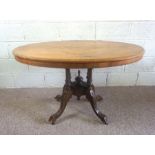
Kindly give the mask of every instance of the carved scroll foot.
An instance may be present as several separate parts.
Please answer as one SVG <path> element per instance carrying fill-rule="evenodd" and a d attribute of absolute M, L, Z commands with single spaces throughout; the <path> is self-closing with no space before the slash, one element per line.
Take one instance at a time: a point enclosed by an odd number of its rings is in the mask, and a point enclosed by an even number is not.
<path fill-rule="evenodd" d="M 95 113 L 103 123 L 107 125 L 108 123 L 107 116 L 99 111 L 98 107 L 97 106 L 97 100 L 95 94 L 94 87 L 92 86 L 91 85 L 86 95 L 86 97 L 91 104 L 92 107 Z"/>
<path fill-rule="evenodd" d="M 70 86 L 64 86 L 63 93 L 61 99 L 61 104 L 59 110 L 53 115 L 49 118 L 49 122 L 52 124 L 55 124 L 56 120 L 61 116 L 65 109 L 68 102 L 72 96 L 72 92 Z"/>

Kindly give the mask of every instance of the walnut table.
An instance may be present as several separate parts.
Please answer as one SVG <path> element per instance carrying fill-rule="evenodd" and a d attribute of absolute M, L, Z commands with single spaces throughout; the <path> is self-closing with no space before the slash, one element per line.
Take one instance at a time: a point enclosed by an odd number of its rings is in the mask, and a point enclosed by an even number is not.
<path fill-rule="evenodd" d="M 107 116 L 100 111 L 97 106 L 97 101 L 102 99 L 102 97 L 96 95 L 94 86 L 92 82 L 92 68 L 102 68 L 107 67 L 118 66 L 128 64 L 135 62 L 139 60 L 143 57 L 144 51 L 142 47 L 132 44 L 118 42 L 100 41 L 58 41 L 55 42 L 36 43 L 19 47 L 14 50 L 15 59 L 20 62 L 26 64 L 45 67 L 58 68 L 65 68 L 66 72 L 66 81 L 64 86 L 62 95 L 57 95 L 56 99 L 61 102 L 60 108 L 55 114 L 50 117 L 49 121 L 54 125 L 56 121 L 61 115 L 65 109 L 68 102 L 73 95 L 77 96 L 77 98 L 79 101 L 81 96 L 85 95 L 92 107 L 95 113 L 98 117 L 104 124 L 108 124 Z M 80 74 L 80 71 L 78 71 L 78 75 L 75 79 L 75 81 L 71 81 L 71 76 L 70 69 L 75 68 L 77 69 L 82 68 L 88 68 L 87 77 L 87 81 L 83 81 L 83 79 Z"/>

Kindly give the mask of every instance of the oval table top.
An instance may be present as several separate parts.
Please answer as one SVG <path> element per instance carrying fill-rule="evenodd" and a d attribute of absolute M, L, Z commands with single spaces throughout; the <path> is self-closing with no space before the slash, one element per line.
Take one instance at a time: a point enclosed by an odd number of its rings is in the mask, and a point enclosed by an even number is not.
<path fill-rule="evenodd" d="M 123 65 L 135 62 L 139 60 L 143 57 L 144 52 L 143 48 L 137 45 L 119 42 L 101 41 L 54 41 L 56 42 L 51 42 L 35 43 L 15 48 L 13 52 L 17 61 L 27 64 L 32 65 L 45 67 L 62 68 L 90 68 L 109 67 Z"/>

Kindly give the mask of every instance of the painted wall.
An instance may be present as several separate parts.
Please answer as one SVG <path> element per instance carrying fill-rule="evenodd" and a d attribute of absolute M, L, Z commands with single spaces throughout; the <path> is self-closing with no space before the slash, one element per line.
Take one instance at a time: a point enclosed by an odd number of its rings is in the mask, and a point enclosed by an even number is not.
<path fill-rule="evenodd" d="M 130 43 L 134 43 L 143 46 L 145 49 L 145 56 L 142 60 L 137 63 L 132 64 L 119 67 L 110 68 L 102 69 L 95 69 L 93 79 L 95 86 L 123 86 L 146 85 L 155 85 L 155 21 L 114 21 L 92 22 L 61 22 L 39 21 L 0 21 L 0 88 L 13 88 L 36 87 L 61 87 L 64 83 L 65 73 L 63 69 L 58 69 L 42 68 L 30 66 L 18 63 L 14 59 L 12 53 L 12 49 L 18 46 L 30 43 L 37 42 L 45 41 L 66 40 L 104 40 L 121 41 Z M 73 79 L 77 74 L 76 70 L 72 70 Z M 86 76 L 86 70 L 82 70 L 82 74 Z"/>

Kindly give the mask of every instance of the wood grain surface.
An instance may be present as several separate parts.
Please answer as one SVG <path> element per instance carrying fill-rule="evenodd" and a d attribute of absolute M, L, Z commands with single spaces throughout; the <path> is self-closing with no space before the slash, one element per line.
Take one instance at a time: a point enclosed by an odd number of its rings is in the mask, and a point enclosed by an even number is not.
<path fill-rule="evenodd" d="M 59 41 L 55 42 L 50 42 L 36 43 L 23 46 L 16 48 L 13 52 L 17 61 L 27 64 L 31 65 L 47 67 L 64 68 L 88 68 L 109 67 L 123 65 L 135 62 L 139 60 L 143 57 L 144 52 L 143 48 L 137 45 L 119 42 L 101 41 Z"/>

